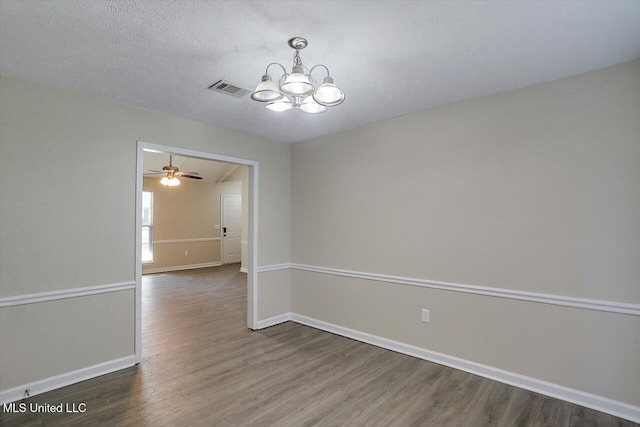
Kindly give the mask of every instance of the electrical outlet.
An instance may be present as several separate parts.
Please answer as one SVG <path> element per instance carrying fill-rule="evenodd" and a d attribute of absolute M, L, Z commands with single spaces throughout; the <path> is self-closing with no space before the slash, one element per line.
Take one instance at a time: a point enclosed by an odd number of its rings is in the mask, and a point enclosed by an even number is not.
<path fill-rule="evenodd" d="M 189 253 L 188 250 L 185 250 L 184 252 L 184 256 L 188 256 Z"/>
<path fill-rule="evenodd" d="M 421 314 L 421 318 L 422 322 L 426 323 L 430 323 L 430 311 L 427 309 L 422 309 Z"/>

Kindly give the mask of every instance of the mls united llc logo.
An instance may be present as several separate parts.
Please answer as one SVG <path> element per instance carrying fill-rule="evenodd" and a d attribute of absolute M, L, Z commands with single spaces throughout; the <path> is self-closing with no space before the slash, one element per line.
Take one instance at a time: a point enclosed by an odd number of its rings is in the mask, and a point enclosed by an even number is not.
<path fill-rule="evenodd" d="M 28 404 L 24 402 L 18 403 L 14 402 L 12 403 L 7 403 L 3 404 L 3 412 L 8 413 L 23 413 L 27 412 L 36 413 L 82 413 L 86 412 L 86 403 L 61 403 L 57 405 L 54 405 L 46 403 L 42 404 L 36 403 L 30 403 Z"/>

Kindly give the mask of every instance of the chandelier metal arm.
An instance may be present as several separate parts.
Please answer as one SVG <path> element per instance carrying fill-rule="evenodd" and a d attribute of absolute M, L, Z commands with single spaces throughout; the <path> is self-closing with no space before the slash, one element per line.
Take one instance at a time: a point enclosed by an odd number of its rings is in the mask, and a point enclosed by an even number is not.
<path fill-rule="evenodd" d="M 327 74 L 327 77 L 330 76 L 330 72 L 328 68 L 328 67 L 323 64 L 316 64 L 318 65 L 314 65 L 309 71 L 309 75 L 310 77 L 314 69 L 318 67 L 322 67 L 326 70 Z"/>
<path fill-rule="evenodd" d="M 288 75 L 288 74 L 285 67 L 282 64 L 275 62 L 271 63 L 266 67 L 266 69 L 265 74 L 269 74 L 268 73 L 269 68 L 273 65 L 276 65 L 281 67 L 283 71 L 283 75 L 285 76 Z"/>

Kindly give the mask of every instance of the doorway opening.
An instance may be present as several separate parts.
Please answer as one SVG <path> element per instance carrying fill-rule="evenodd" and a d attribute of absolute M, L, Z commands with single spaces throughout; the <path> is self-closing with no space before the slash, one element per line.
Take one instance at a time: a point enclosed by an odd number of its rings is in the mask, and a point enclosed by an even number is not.
<path fill-rule="evenodd" d="M 220 155 L 139 141 L 137 148 L 136 220 L 135 274 L 136 279 L 135 296 L 135 348 L 136 364 L 142 360 L 142 274 L 205 267 L 225 264 L 238 263 L 237 268 L 247 274 L 247 299 L 246 322 L 248 328 L 257 330 L 257 234 L 258 162 L 251 160 Z M 185 191 L 189 186 L 193 188 L 207 188 L 207 192 L 218 191 L 216 199 L 191 195 L 191 203 L 202 201 L 208 203 L 208 213 L 199 215 L 213 215 L 209 221 L 184 221 L 180 224 L 171 225 L 172 210 L 165 211 L 161 221 L 156 221 L 153 214 L 154 208 L 160 205 L 167 206 L 167 194 L 175 196 L 171 200 L 177 213 L 181 209 L 180 198 L 187 197 L 188 192 L 179 193 L 181 183 Z M 162 224 L 162 230 L 191 226 L 188 238 L 166 238 L 174 231 L 154 239 L 154 233 Z M 196 223 L 207 224 L 199 236 L 195 236 Z M 207 180 L 216 182 L 208 186 L 194 186 L 192 182 L 203 182 Z M 185 165 L 187 169 L 194 169 L 199 165 L 206 174 L 184 169 L 176 164 Z M 198 262 L 199 252 L 207 252 L 207 262 Z M 211 260 L 213 248 L 218 248 L 219 260 Z M 145 178 L 145 172 L 163 180 Z M 172 178 L 178 178 L 178 182 L 171 181 L 172 185 L 166 185 Z M 166 162 L 167 168 L 154 162 Z M 207 251 L 201 251 L 201 247 L 207 247 Z"/>

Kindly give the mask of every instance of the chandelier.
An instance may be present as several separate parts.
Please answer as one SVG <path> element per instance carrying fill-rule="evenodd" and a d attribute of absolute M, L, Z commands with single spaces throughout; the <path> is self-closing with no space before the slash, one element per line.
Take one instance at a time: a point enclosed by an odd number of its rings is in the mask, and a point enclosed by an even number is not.
<path fill-rule="evenodd" d="M 266 102 L 265 108 L 271 111 L 280 112 L 287 111 L 293 108 L 299 111 L 311 114 L 323 113 L 327 108 L 341 104 L 345 98 L 344 92 L 335 85 L 328 68 L 321 63 L 308 69 L 300 57 L 300 50 L 305 48 L 308 44 L 307 40 L 301 37 L 294 37 L 288 40 L 289 47 L 295 49 L 292 72 L 287 74 L 286 68 L 279 63 L 272 63 L 268 65 L 262 79 L 250 97 L 254 100 L 260 102 Z M 321 85 L 317 86 L 317 82 L 312 77 L 313 70 L 319 67 L 324 68 L 327 74 Z M 281 67 L 283 72 L 276 85 L 269 74 L 269 68 L 274 65 Z"/>

